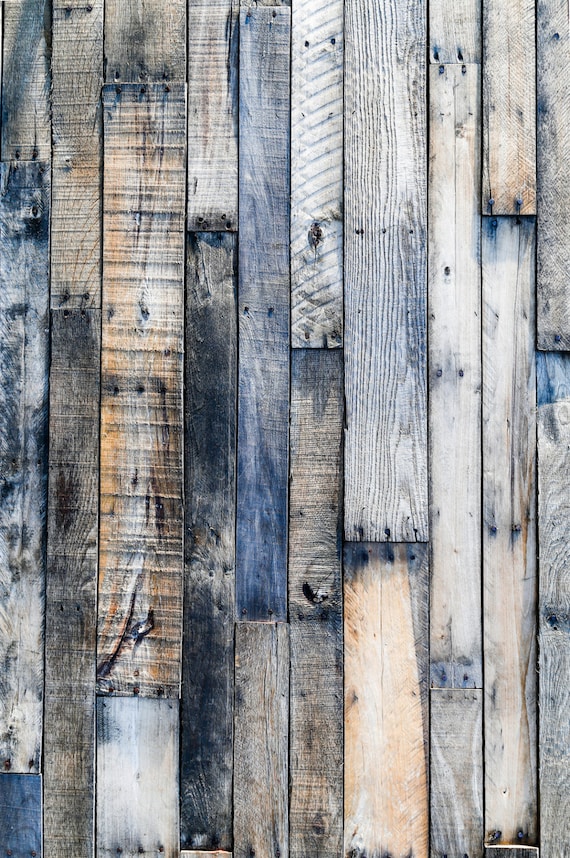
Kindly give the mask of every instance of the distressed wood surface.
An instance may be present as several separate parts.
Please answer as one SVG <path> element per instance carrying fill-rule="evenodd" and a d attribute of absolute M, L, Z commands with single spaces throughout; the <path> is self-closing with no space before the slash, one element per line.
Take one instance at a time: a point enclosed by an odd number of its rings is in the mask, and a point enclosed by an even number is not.
<path fill-rule="evenodd" d="M 410 542 L 427 540 L 426 283 L 426 152 L 425 69 L 426 13 L 424 1 L 400 0 L 380 4 L 367 0 L 345 0 L 345 379 L 346 397 L 345 474 L 345 538 L 350 540 Z"/>
<path fill-rule="evenodd" d="M 0 774 L 0 852 L 13 858 L 28 858 L 28 856 L 42 856 L 42 780 L 41 775 Z"/>
<path fill-rule="evenodd" d="M 338 347 L 342 345 L 343 305 L 343 11 L 343 0 L 296 0 L 292 7 L 291 130 L 291 338 L 293 347 Z"/>
<path fill-rule="evenodd" d="M 341 573 L 342 422 L 343 416 L 342 357 L 340 351 L 312 350 L 295 350 L 292 355 L 290 524 L 289 529 L 289 602 L 291 633 L 290 756 L 290 792 L 289 853 L 292 858 L 333 858 L 342 854 L 343 780 L 342 776 L 343 714 L 342 592 Z"/>
<path fill-rule="evenodd" d="M 287 501 L 288 473 L 289 349 L 289 116 L 290 8 L 258 8 L 242 9 L 240 21 L 240 69 L 239 306 L 239 344 L 236 601 L 237 615 L 243 619 L 287 619 Z"/>
<path fill-rule="evenodd" d="M 2 244 L 0 259 L 0 482 L 1 490 L 0 521 L 0 711 L 0 770 L 21 773 L 38 772 L 40 768 L 42 735 L 44 640 L 43 633 L 47 487 L 48 370 L 49 348 L 49 170 L 44 163 L 14 163 L 0 165 L 0 237 Z"/>
<path fill-rule="evenodd" d="M 105 0 L 105 31 L 104 35 L 105 57 L 105 79 L 106 83 L 119 82 L 150 82 L 175 81 L 179 83 L 186 79 L 186 0 Z"/>
<path fill-rule="evenodd" d="M 233 855 L 237 858 L 248 858 L 252 855 L 288 856 L 288 719 L 289 689 L 289 626 L 284 623 L 236 623 L 235 663 L 236 698 L 235 703 L 234 804 L 234 844 Z"/>
<path fill-rule="evenodd" d="M 180 858 L 232 858 L 232 853 L 219 850 L 211 851 L 189 851 L 185 850 L 180 853 Z"/>
<path fill-rule="evenodd" d="M 526 846 L 505 845 L 499 847 L 487 846 L 485 849 L 485 858 L 539 858 L 540 851 L 538 847 Z M 560 854 L 555 852 L 553 855 Z"/>
<path fill-rule="evenodd" d="M 481 0 L 433 0 L 429 4 L 429 57 L 431 63 L 481 63 Z"/>
<path fill-rule="evenodd" d="M 237 284 L 237 236 L 221 233 L 188 234 L 187 243 L 185 429 L 186 433 L 185 466 L 185 590 L 181 733 L 181 845 L 202 849 L 232 849 L 232 765 L 235 581 L 235 453 L 237 350 L 236 288 Z"/>
<path fill-rule="evenodd" d="M 536 562 L 535 479 L 536 409 L 534 339 L 534 299 L 535 219 L 485 218 L 483 224 L 483 553 L 485 689 L 485 824 L 487 841 L 499 845 L 506 843 L 533 843 L 537 835 L 536 710 Z"/>
<path fill-rule="evenodd" d="M 428 547 L 421 545 L 389 545 L 360 543 L 344 546 L 344 642 L 345 728 L 344 751 L 344 853 L 356 858 L 372 855 L 389 855 L 395 858 L 428 858 L 427 676 L 428 664 L 427 630 L 428 626 Z"/>
<path fill-rule="evenodd" d="M 185 108 L 184 84 L 132 85 L 104 87 L 105 135 L 101 439 L 100 550 L 98 613 L 98 689 L 129 693 L 179 695 L 182 624 L 182 491 L 182 405 L 184 314 Z"/>

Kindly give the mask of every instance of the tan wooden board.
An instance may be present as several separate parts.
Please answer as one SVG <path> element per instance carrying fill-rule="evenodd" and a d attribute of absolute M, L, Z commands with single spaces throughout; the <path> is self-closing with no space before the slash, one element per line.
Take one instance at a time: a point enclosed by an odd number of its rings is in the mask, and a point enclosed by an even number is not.
<path fill-rule="evenodd" d="M 460 63 L 481 63 L 481 19 L 482 5 L 481 0 L 431 0 L 429 7 L 429 52 L 430 62 L 437 64 Z"/>

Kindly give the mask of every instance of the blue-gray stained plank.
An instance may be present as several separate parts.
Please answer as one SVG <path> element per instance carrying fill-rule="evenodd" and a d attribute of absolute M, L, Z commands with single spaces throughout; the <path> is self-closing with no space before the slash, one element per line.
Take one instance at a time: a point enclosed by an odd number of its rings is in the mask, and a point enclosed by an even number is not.
<path fill-rule="evenodd" d="M 42 782 L 41 775 L 8 774 L 0 774 L 0 855 L 8 855 L 12 858 L 41 858 L 42 852 Z"/>

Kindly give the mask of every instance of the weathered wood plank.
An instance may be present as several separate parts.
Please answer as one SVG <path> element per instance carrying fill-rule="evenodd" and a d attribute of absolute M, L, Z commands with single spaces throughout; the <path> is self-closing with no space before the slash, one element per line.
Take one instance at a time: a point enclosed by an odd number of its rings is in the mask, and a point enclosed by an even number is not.
<path fill-rule="evenodd" d="M 426 120 L 425 73 L 426 11 L 424 1 L 401 0 L 381 4 L 368 0 L 347 0 L 345 7 L 345 351 L 346 405 L 345 464 L 345 535 L 348 540 L 411 542 L 427 540 L 426 296 Z"/>
<path fill-rule="evenodd" d="M 163 855 L 167 858 L 179 858 L 178 813 L 178 706 L 176 701 L 143 699 L 99 698 L 97 702 L 97 856 L 115 858 L 119 852 L 123 858 L 134 858 L 142 852 Z"/>
<path fill-rule="evenodd" d="M 345 818 L 344 825 L 344 854 L 359 858 L 370 855 L 390 855 L 396 858 L 426 858 L 428 850 L 427 711 L 428 632 L 428 554 L 426 545 L 364 544 L 346 544 L 344 555 L 345 742 L 344 749 Z"/>
<path fill-rule="evenodd" d="M 482 212 L 495 215 L 531 215 L 536 213 L 536 95 L 535 72 L 535 0 L 483 0 L 483 167 Z"/>
<path fill-rule="evenodd" d="M 526 846 L 521 847 L 512 845 L 499 846 L 501 847 L 487 846 L 485 849 L 485 858 L 539 858 L 540 851 L 539 851 L 538 847 Z M 552 853 L 557 855 L 561 853 Z"/>
<path fill-rule="evenodd" d="M 232 853 L 219 850 L 213 851 L 189 851 L 185 850 L 180 853 L 180 858 L 211 858 L 213 855 L 213 858 L 232 858 Z"/>
<path fill-rule="evenodd" d="M 238 76 L 239 0 L 195 0 L 188 7 L 188 228 L 200 230 L 236 230 L 238 215 Z"/>
<path fill-rule="evenodd" d="M 443 858 L 447 856 L 481 856 L 483 849 L 484 830 L 483 815 L 483 691 L 474 689 L 440 689 L 430 691 L 430 858 Z"/>
<path fill-rule="evenodd" d="M 0 850 L 3 855 L 8 855 L 14 858 L 28 858 L 28 856 L 42 856 L 42 780 L 41 775 L 0 774 Z"/>
<path fill-rule="evenodd" d="M 535 490 L 536 402 L 534 346 L 534 295 L 535 219 L 505 218 L 485 218 L 483 224 L 483 531 L 484 639 L 485 680 L 485 776 L 486 838 L 492 843 L 533 843 L 537 835 L 536 706 L 536 553 Z"/>
<path fill-rule="evenodd" d="M 237 613 L 244 619 L 287 619 L 287 520 L 289 372 L 289 104 L 290 8 L 258 8 L 241 10 L 240 57 L 239 318 L 239 350 L 236 601 Z"/>
<path fill-rule="evenodd" d="M 182 622 L 183 557 L 182 508 L 182 409 L 184 316 L 185 108 L 184 84 L 165 84 L 104 87 L 105 137 L 100 509 L 100 554 L 98 610 L 98 690 L 175 696 L 179 694 Z"/>
<path fill-rule="evenodd" d="M 290 814 L 289 833 L 291 858 L 333 858 L 342 856 L 343 840 L 343 752 L 343 703 L 341 546 L 342 542 L 341 489 L 343 404 L 342 357 L 340 351 L 312 350 L 295 350 L 292 355 L 290 520 L 289 531 L 289 600 L 291 632 L 290 758 Z"/>
<path fill-rule="evenodd" d="M 291 333 L 293 347 L 339 347 L 342 343 L 343 311 L 343 233 L 342 227 L 343 191 L 343 0 L 320 0 L 310 3 L 296 0 L 292 8 L 291 228 Z"/>
<path fill-rule="evenodd" d="M 429 29 L 430 63 L 481 63 L 481 0 L 433 0 L 429 4 Z"/>
<path fill-rule="evenodd" d="M 288 856 L 288 710 L 289 688 L 289 627 L 283 623 L 248 623 L 236 623 L 235 669 L 236 673 L 234 783 L 234 858 L 248 858 L 252 855 Z"/>
<path fill-rule="evenodd" d="M 2 501 L 0 509 L 0 767 L 5 771 L 27 773 L 40 771 L 43 697 L 45 561 L 47 486 L 48 359 L 49 353 L 49 171 L 44 163 L 17 163 L 0 165 L 0 235 L 2 246 L 0 258 L 0 480 Z"/>
<path fill-rule="evenodd" d="M 432 687 L 482 687 L 481 570 L 481 294 L 479 191 L 480 171 L 480 78 L 478 65 L 430 66 L 429 282 L 429 416 L 431 571 L 430 671 Z"/>
<path fill-rule="evenodd" d="M 186 508 L 184 631 L 181 724 L 181 845 L 202 849 L 215 848 L 232 849 L 233 702 L 235 586 L 235 454 L 237 366 L 237 321 L 236 308 L 237 242 L 235 234 L 191 233 L 187 239 L 185 434 L 185 486 Z"/>

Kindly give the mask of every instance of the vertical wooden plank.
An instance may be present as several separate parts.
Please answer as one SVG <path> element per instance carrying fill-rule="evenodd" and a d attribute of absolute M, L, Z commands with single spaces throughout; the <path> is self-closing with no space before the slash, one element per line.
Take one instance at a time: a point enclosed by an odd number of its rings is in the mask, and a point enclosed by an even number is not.
<path fill-rule="evenodd" d="M 237 230 L 238 204 L 238 78 L 239 0 L 198 0 L 188 5 L 188 228 L 202 230 Z"/>
<path fill-rule="evenodd" d="M 343 845 L 343 784 L 342 773 L 343 719 L 342 694 L 343 688 L 341 550 L 342 539 L 341 502 L 341 472 L 343 404 L 342 357 L 340 351 L 312 350 L 295 350 L 292 355 L 289 592 L 291 635 L 290 757 L 290 857 L 341 858 Z"/>
<path fill-rule="evenodd" d="M 0 259 L 0 481 L 2 502 L 0 506 L 0 728 L 0 768 L 4 771 L 27 773 L 40 771 L 42 728 L 44 645 L 45 529 L 46 518 L 49 318 L 49 169 L 42 163 L 0 165 L 0 236 L 2 244 Z"/>
<path fill-rule="evenodd" d="M 481 0 L 433 0 L 429 4 L 429 41 L 430 51 L 429 55 L 431 63 L 481 63 Z"/>
<path fill-rule="evenodd" d="M 231 234 L 201 233 L 187 235 L 185 433 L 185 486 L 186 508 L 184 631 L 181 724 L 181 845 L 197 849 L 232 848 L 232 804 L 234 660 L 233 651 L 235 602 L 235 452 L 237 365 L 237 318 L 236 313 L 237 237 Z"/>
<path fill-rule="evenodd" d="M 288 856 L 288 709 L 289 687 L 289 627 L 283 623 L 248 623 L 236 624 L 235 668 L 236 672 L 234 782 L 234 858 L 249 858 L 253 854 L 259 855 Z"/>
<path fill-rule="evenodd" d="M 424 0 L 400 0 L 379 3 L 368 0 L 347 0 L 345 7 L 346 48 L 345 55 L 345 365 L 346 389 L 345 482 L 345 535 L 348 540 L 411 542 L 427 540 L 427 424 L 426 401 L 426 124 L 425 72 L 426 12 Z"/>
<path fill-rule="evenodd" d="M 42 780 L 41 775 L 0 774 L 0 850 L 3 855 L 9 855 L 13 858 L 28 858 L 28 856 L 42 856 Z"/>
<path fill-rule="evenodd" d="M 287 530 L 289 359 L 289 101 L 290 9 L 255 7 L 240 12 L 240 62 L 239 315 L 239 342 L 236 607 L 241 619 L 287 619 Z"/>
<path fill-rule="evenodd" d="M 182 411 L 184 308 L 185 116 L 184 84 L 106 86 L 103 93 L 105 117 L 103 292 L 101 417 L 100 550 L 98 613 L 98 690 L 179 696 L 182 612 L 182 487 Z"/>
<path fill-rule="evenodd" d="M 344 747 L 344 787 L 345 791 L 344 852 L 356 858 L 372 855 L 389 855 L 395 858 L 426 858 L 428 849 L 427 710 L 428 628 L 428 546 L 368 544 L 346 544 L 344 555 L 345 742 Z"/>
<path fill-rule="evenodd" d="M 534 346 L 534 219 L 504 218 L 484 218 L 483 225 L 483 545 L 485 701 L 485 779 L 486 835 L 490 843 L 533 843 L 537 835 L 536 710 L 536 555 L 535 488 L 536 402 Z"/>
<path fill-rule="evenodd" d="M 97 855 L 101 858 L 115 858 L 119 853 L 125 858 L 134 858 L 141 853 L 161 854 L 168 858 L 179 858 L 178 817 L 178 706 L 176 701 L 139 699 L 99 698 L 97 702 Z"/>
<path fill-rule="evenodd" d="M 339 347 L 342 343 L 343 309 L 343 138 L 343 0 L 324 0 L 308 3 L 296 0 L 292 7 L 291 229 L 291 334 L 293 347 Z"/>

